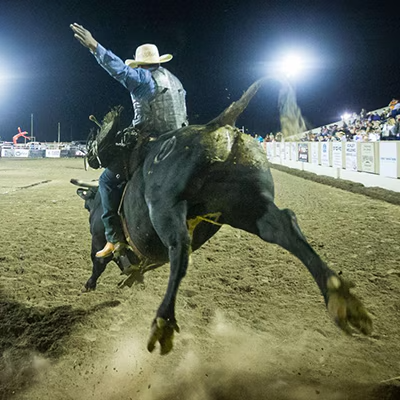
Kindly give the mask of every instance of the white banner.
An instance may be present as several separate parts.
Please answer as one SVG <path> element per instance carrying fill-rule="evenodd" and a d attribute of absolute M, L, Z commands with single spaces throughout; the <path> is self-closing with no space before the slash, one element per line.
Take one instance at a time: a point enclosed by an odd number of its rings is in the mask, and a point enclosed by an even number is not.
<path fill-rule="evenodd" d="M 293 161 L 297 161 L 297 146 L 296 142 L 291 142 L 291 160 Z"/>
<path fill-rule="evenodd" d="M 317 165 L 319 164 L 319 142 L 312 142 L 311 145 L 311 163 Z"/>
<path fill-rule="evenodd" d="M 266 145 L 266 149 L 267 159 L 271 159 L 273 156 L 273 147 L 274 143 L 272 142 L 267 142 Z"/>
<path fill-rule="evenodd" d="M 348 170 L 357 171 L 357 143 L 355 142 L 346 142 L 346 169 Z"/>
<path fill-rule="evenodd" d="M 322 166 L 329 167 L 330 165 L 330 150 L 331 142 L 321 142 L 321 164 Z"/>
<path fill-rule="evenodd" d="M 281 158 L 281 143 L 279 142 L 275 142 L 275 156 Z"/>
<path fill-rule="evenodd" d="M 397 155 L 397 147 L 396 143 L 391 142 L 381 141 L 380 144 L 380 175 L 388 177 L 397 178 L 397 162 L 398 164 Z"/>
<path fill-rule="evenodd" d="M 363 172 L 367 172 L 374 173 L 375 171 L 375 162 L 374 153 L 375 143 L 361 143 L 361 165 L 362 163 L 361 169 Z"/>
<path fill-rule="evenodd" d="M 50 158 L 59 158 L 60 156 L 60 150 L 58 149 L 46 149 L 45 157 Z"/>
<path fill-rule="evenodd" d="M 286 160 L 290 160 L 291 156 L 290 152 L 291 146 L 290 148 L 291 144 L 292 143 L 288 142 L 284 144 L 285 148 L 285 158 Z"/>
<path fill-rule="evenodd" d="M 14 149 L 12 148 L 1 148 L 1 157 L 13 157 L 14 155 Z"/>
<path fill-rule="evenodd" d="M 342 146 L 342 142 L 332 142 L 332 166 L 338 168 L 343 168 Z"/>
<path fill-rule="evenodd" d="M 29 155 L 29 149 L 20 149 L 16 148 L 15 150 L 14 148 L 14 157 L 28 157 Z"/>

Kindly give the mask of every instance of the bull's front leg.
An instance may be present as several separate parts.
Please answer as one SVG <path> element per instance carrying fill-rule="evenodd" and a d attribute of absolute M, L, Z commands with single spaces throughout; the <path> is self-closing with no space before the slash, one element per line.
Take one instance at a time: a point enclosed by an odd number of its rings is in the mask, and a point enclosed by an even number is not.
<path fill-rule="evenodd" d="M 157 342 L 160 342 L 160 352 L 162 355 L 167 354 L 172 350 L 174 331 L 179 332 L 179 328 L 175 316 L 175 308 L 176 298 L 180 283 L 182 279 L 186 274 L 189 261 L 190 239 L 186 224 L 186 203 L 179 203 L 179 204 L 168 208 L 168 213 L 157 210 L 157 207 L 149 207 L 151 220 L 160 238 L 169 251 L 170 268 L 170 272 L 167 290 L 162 302 L 157 311 L 156 316 L 152 323 L 150 337 L 148 341 L 147 348 L 151 353 L 154 350 Z"/>
<path fill-rule="evenodd" d="M 112 256 L 105 258 L 97 258 L 96 253 L 103 248 L 106 243 L 103 229 L 97 234 L 92 234 L 91 256 L 92 264 L 92 274 L 86 283 L 84 287 L 83 292 L 87 292 L 92 291 L 96 289 L 98 279 L 104 271 L 108 263 L 112 260 Z"/>
<path fill-rule="evenodd" d="M 102 259 L 96 258 L 97 257 L 92 257 L 92 274 L 86 283 L 83 292 L 87 292 L 95 290 L 97 285 L 97 281 L 100 276 L 104 271 L 108 263 L 112 260 L 112 256 Z"/>

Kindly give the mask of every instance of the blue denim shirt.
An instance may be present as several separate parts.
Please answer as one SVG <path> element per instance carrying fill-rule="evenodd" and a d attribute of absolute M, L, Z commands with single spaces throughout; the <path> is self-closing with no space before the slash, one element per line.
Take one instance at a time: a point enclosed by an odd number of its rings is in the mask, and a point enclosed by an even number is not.
<path fill-rule="evenodd" d="M 156 91 L 156 85 L 150 70 L 141 68 L 132 68 L 128 66 L 117 56 L 98 43 L 96 50 L 93 54 L 100 66 L 104 68 L 110 75 L 124 86 L 134 97 L 143 99 L 144 100 L 150 100 Z"/>

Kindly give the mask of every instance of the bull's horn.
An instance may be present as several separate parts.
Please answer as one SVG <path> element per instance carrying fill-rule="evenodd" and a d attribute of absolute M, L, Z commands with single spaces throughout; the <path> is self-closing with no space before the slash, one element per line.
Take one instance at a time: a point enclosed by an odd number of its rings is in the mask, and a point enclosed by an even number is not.
<path fill-rule="evenodd" d="M 83 187 L 88 188 L 97 188 L 99 185 L 98 181 L 85 182 L 77 179 L 71 179 L 70 182 L 71 183 L 74 185 Z"/>

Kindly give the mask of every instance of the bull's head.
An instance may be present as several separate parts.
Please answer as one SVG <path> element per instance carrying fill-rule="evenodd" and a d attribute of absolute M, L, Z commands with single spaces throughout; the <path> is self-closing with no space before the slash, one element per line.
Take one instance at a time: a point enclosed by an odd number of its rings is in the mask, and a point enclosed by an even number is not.
<path fill-rule="evenodd" d="M 120 122 L 120 118 L 123 108 L 122 106 L 116 106 L 106 114 L 101 124 L 97 120 L 93 115 L 88 118 L 97 125 L 99 129 L 92 128 L 87 139 L 87 148 L 88 150 L 87 157 L 89 165 L 94 169 L 96 169 L 107 166 L 113 157 L 113 153 L 109 154 L 108 148 L 114 146 L 119 132 Z"/>
<path fill-rule="evenodd" d="M 77 192 L 78 196 L 82 198 L 85 202 L 85 209 L 86 209 L 90 212 L 95 206 L 96 202 L 95 198 L 98 191 L 98 181 L 86 182 L 74 179 L 71 179 L 70 182 L 76 186 L 80 186 L 77 190 Z"/>

